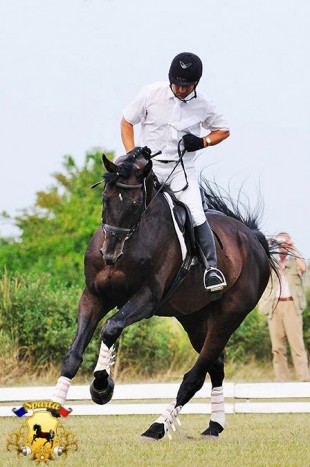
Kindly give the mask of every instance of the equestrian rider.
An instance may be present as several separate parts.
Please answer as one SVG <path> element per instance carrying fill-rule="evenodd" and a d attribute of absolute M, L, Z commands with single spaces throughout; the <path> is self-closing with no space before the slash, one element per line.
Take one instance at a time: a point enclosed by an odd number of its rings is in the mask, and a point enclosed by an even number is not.
<path fill-rule="evenodd" d="M 134 125 L 141 123 L 140 140 L 139 146 L 149 146 L 155 154 L 158 150 L 162 153 L 153 159 L 153 170 L 161 183 L 166 181 L 177 198 L 188 206 L 192 215 L 196 240 L 200 248 L 203 262 L 205 268 L 204 277 L 204 287 L 211 292 L 221 290 L 226 284 L 224 276 L 217 268 L 217 259 L 214 238 L 203 209 L 199 183 L 194 162 L 196 151 L 215 145 L 227 138 L 230 134 L 228 124 L 211 99 L 196 89 L 202 74 L 203 65 L 199 57 L 192 53 L 183 52 L 177 55 L 172 61 L 169 72 L 169 82 L 157 82 L 144 87 L 132 102 L 124 109 L 121 124 L 121 135 L 126 152 L 130 151 L 135 147 L 134 134 Z M 183 164 L 180 163 L 175 167 L 179 160 L 178 149 L 178 144 L 181 139 L 186 151 L 183 157 Z M 208 131 L 205 135 L 201 136 L 201 129 Z"/>

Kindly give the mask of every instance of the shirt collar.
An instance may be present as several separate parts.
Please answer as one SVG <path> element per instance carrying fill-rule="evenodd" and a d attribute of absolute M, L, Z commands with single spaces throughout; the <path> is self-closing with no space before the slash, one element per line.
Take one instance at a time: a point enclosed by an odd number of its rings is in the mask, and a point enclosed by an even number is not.
<path fill-rule="evenodd" d="M 168 98 L 170 99 L 174 99 L 179 102 L 182 103 L 186 103 L 176 97 L 173 93 L 170 87 L 170 83 L 168 83 L 169 92 L 168 93 Z M 194 90 L 186 97 L 186 101 L 188 99 L 190 99 L 194 96 L 195 90 Z M 196 93 L 197 95 L 197 91 L 196 89 Z"/>

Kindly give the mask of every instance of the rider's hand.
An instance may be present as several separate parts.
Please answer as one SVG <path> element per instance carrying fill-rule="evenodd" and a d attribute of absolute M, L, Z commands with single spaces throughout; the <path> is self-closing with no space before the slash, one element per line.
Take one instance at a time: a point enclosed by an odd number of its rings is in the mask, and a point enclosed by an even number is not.
<path fill-rule="evenodd" d="M 183 136 L 184 149 L 185 147 L 186 151 L 191 152 L 199 150 L 203 148 L 204 146 L 204 142 L 203 138 L 198 137 L 192 134 L 187 134 Z"/>

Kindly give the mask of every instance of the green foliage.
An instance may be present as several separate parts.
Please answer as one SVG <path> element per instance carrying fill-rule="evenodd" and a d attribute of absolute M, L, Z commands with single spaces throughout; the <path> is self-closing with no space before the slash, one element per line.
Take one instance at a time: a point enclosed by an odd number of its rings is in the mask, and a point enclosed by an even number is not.
<path fill-rule="evenodd" d="M 75 326 L 78 291 L 74 288 L 59 287 L 53 290 L 49 274 L 36 275 L 30 274 L 14 278 L 5 273 L 0 283 L 0 309 L 1 331 L 1 344 L 7 343 L 8 339 L 16 344 L 21 359 L 26 352 L 31 355 L 32 363 L 37 366 L 50 361 L 61 361 L 64 356 L 73 337 Z"/>
<path fill-rule="evenodd" d="M 190 344 L 187 335 L 178 324 L 174 318 L 168 318 L 154 317 L 126 328 L 118 343 L 117 359 L 118 369 L 119 372 L 128 372 L 128 369 L 134 368 L 136 373 L 146 376 L 153 376 L 160 373 L 164 373 L 185 367 L 184 371 L 189 369 L 194 361 L 195 353 Z"/>
<path fill-rule="evenodd" d="M 12 219 L 12 223 L 20 229 L 21 234 L 18 240 L 6 239 L 0 239 L 0 271 L 6 269 L 10 272 L 15 271 L 19 272 L 26 271 L 42 273 L 49 272 L 56 281 L 60 281 L 69 286 L 83 283 L 83 256 L 88 243 L 91 237 L 100 224 L 102 207 L 101 200 L 101 189 L 91 190 L 91 185 L 96 181 L 101 179 L 103 170 L 100 153 L 87 154 L 83 167 L 78 168 L 71 156 L 64 157 L 64 173 L 57 173 L 53 175 L 55 183 L 45 191 L 38 192 L 34 206 L 29 209 L 23 209 L 19 215 Z"/>
<path fill-rule="evenodd" d="M 69 287 L 55 281 L 49 273 L 40 274 L 30 273 L 11 275 L 5 272 L 0 280 L 0 345 L 3 352 L 12 353 L 14 348 L 21 360 L 26 354 L 34 367 L 51 362 L 55 365 L 60 365 L 72 342 L 76 329 L 77 306 L 82 290 L 78 287 Z M 174 319 L 154 317 L 128 327 L 117 342 L 117 360 L 116 370 L 117 374 L 139 374 L 147 377 L 174 371 L 185 372 L 191 367 L 196 357 L 186 334 Z M 255 309 L 235 332 L 226 347 L 226 362 L 233 362 L 237 364 L 246 364 L 254 360 L 271 362 L 271 347 L 266 319 Z M 85 353 L 82 368 L 92 370 L 96 364 L 100 344 L 99 333 L 101 326 L 99 326 Z M 305 329 L 309 330 L 309 301 L 305 315 Z M 309 333 L 305 331 L 305 342 L 309 344 Z"/>
<path fill-rule="evenodd" d="M 81 294 L 81 289 L 74 287 L 66 287 L 61 284 L 55 285 L 49 273 L 38 275 L 33 273 L 23 274 L 13 277 L 5 272 L 0 281 L 0 343 L 2 350 L 11 352 L 13 348 L 18 351 L 18 356 L 21 360 L 24 355 L 30 356 L 32 364 L 36 367 L 49 362 L 60 365 L 72 342 L 76 331 L 77 303 Z M 184 346 L 189 346 L 187 338 L 178 327 L 173 327 L 171 320 L 156 318 L 145 320 L 126 329 L 117 345 L 118 361 L 122 366 L 122 370 L 131 367 L 135 367 L 136 371 L 150 376 L 168 368 L 184 359 Z M 100 344 L 99 335 L 100 325 L 96 334 L 84 355 L 83 369 L 93 369 L 97 361 Z"/>
<path fill-rule="evenodd" d="M 267 321 L 265 317 L 260 314 L 256 308 L 246 317 L 246 318 L 237 330 L 232 335 L 226 347 L 225 355 L 227 360 L 243 363 L 249 363 L 254 358 L 259 362 L 266 361 L 270 361 L 271 357 L 271 346 Z"/>

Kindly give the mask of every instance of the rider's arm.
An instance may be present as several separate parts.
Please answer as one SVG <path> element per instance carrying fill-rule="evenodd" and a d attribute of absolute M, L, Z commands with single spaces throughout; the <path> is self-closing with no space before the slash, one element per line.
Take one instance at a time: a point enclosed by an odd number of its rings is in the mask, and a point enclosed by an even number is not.
<path fill-rule="evenodd" d="M 214 130 L 216 131 L 212 131 L 209 135 L 203 137 L 204 143 L 204 147 L 211 146 L 213 146 L 219 143 L 231 135 L 229 130 Z M 207 140 L 208 138 L 208 142 Z"/>
<path fill-rule="evenodd" d="M 127 153 L 133 149 L 134 149 L 135 145 L 134 138 L 134 130 L 133 125 L 126 121 L 124 117 L 123 117 L 121 121 L 121 136 L 123 144 Z"/>

